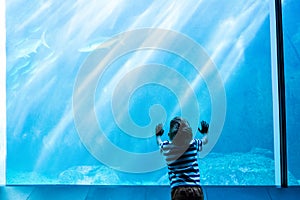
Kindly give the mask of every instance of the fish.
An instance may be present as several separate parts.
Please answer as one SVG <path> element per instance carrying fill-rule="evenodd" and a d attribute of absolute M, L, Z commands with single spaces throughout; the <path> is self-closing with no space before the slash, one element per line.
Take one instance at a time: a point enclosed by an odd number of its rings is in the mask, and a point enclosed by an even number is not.
<path fill-rule="evenodd" d="M 19 58 L 30 57 L 30 54 L 35 53 L 37 53 L 37 49 L 42 46 L 47 47 L 45 48 L 50 48 L 50 47 L 46 41 L 45 37 L 46 33 L 44 30 L 40 38 L 27 38 L 21 41 L 15 45 L 14 50 L 12 53 L 12 56 L 13 54 L 15 58 Z"/>
<path fill-rule="evenodd" d="M 117 38 L 113 38 L 115 39 L 110 40 L 107 38 L 102 38 L 101 42 L 95 42 L 84 47 L 78 49 L 79 52 L 91 52 L 97 49 L 109 48 L 113 46 L 119 39 Z"/>

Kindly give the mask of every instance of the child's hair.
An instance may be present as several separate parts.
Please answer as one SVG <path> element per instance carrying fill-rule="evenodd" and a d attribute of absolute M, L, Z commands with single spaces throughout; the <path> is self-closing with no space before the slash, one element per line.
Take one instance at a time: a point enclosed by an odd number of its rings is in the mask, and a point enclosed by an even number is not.
<path fill-rule="evenodd" d="M 170 127 L 169 136 L 171 141 L 176 145 L 181 146 L 185 145 L 189 145 L 189 144 L 193 137 L 192 130 L 187 120 L 184 119 L 180 117 L 174 117 L 170 122 Z"/>

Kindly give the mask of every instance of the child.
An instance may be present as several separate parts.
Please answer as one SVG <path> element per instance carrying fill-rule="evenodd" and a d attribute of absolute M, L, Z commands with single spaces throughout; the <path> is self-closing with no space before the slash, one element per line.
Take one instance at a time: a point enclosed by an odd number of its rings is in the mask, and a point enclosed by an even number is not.
<path fill-rule="evenodd" d="M 171 196 L 172 200 L 180 200 L 199 199 L 203 200 L 203 193 L 202 189 L 200 185 L 200 176 L 198 164 L 197 159 L 197 153 L 202 150 L 202 145 L 207 144 L 208 140 L 206 135 L 201 139 L 193 139 L 192 129 L 191 129 L 189 124 L 184 118 L 176 117 L 170 121 L 170 130 L 168 134 L 170 141 L 166 141 L 162 142 L 161 137 L 165 131 L 162 128 L 162 124 L 158 124 L 156 127 L 156 139 L 159 146 L 160 150 L 165 157 L 168 167 L 168 171 L 171 189 Z M 205 135 L 208 131 L 209 125 L 205 121 L 201 121 L 201 131 L 198 127 L 198 130 Z"/>

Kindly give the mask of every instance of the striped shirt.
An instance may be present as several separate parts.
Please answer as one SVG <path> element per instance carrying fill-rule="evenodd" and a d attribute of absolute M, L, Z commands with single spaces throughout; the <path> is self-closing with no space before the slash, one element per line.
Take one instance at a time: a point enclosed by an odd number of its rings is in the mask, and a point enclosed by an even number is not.
<path fill-rule="evenodd" d="M 182 186 L 200 186 L 200 175 L 197 157 L 198 152 L 202 150 L 202 141 L 198 139 L 193 139 L 190 144 L 188 148 L 184 147 L 177 146 L 168 141 L 163 142 L 160 146 L 160 149 L 166 160 L 168 167 L 168 172 L 170 183 L 171 188 Z"/>

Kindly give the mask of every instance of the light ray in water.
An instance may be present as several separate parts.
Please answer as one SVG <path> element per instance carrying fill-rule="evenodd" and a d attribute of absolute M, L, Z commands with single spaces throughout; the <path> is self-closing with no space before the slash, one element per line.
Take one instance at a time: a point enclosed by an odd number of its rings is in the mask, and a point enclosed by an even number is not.
<path fill-rule="evenodd" d="M 268 15 L 269 10 L 268 9 L 269 4 L 268 1 L 261 2 L 253 1 L 255 2 L 249 1 L 248 3 L 240 2 L 241 12 L 236 16 L 230 16 L 224 19 L 223 22 L 215 27 L 213 33 L 210 37 L 207 47 L 212 53 L 212 59 L 219 65 L 221 74 L 225 83 L 228 80 L 233 71 L 236 68 L 237 64 L 241 62 L 244 56 L 244 51 L 250 43 L 265 20 Z"/>
<path fill-rule="evenodd" d="M 42 3 L 40 8 L 34 12 L 32 12 L 31 16 L 20 25 L 17 29 L 17 31 L 21 31 L 22 29 L 27 28 L 25 27 L 31 23 L 31 22 L 37 18 L 44 12 L 51 7 L 52 3 L 52 2 L 48 0 L 49 1 L 46 1 Z"/>
<path fill-rule="evenodd" d="M 72 109 L 70 109 L 71 102 L 68 107 L 67 106 L 65 111 L 62 117 L 59 122 L 48 134 L 44 136 L 42 141 L 43 143 L 43 148 L 40 153 L 36 161 L 35 167 L 35 171 L 44 164 L 45 160 L 50 156 L 49 153 L 51 153 L 53 157 L 58 155 L 55 155 L 55 150 L 58 149 L 61 142 L 62 137 L 68 132 L 67 129 L 72 122 L 73 120 L 73 116 Z"/>

